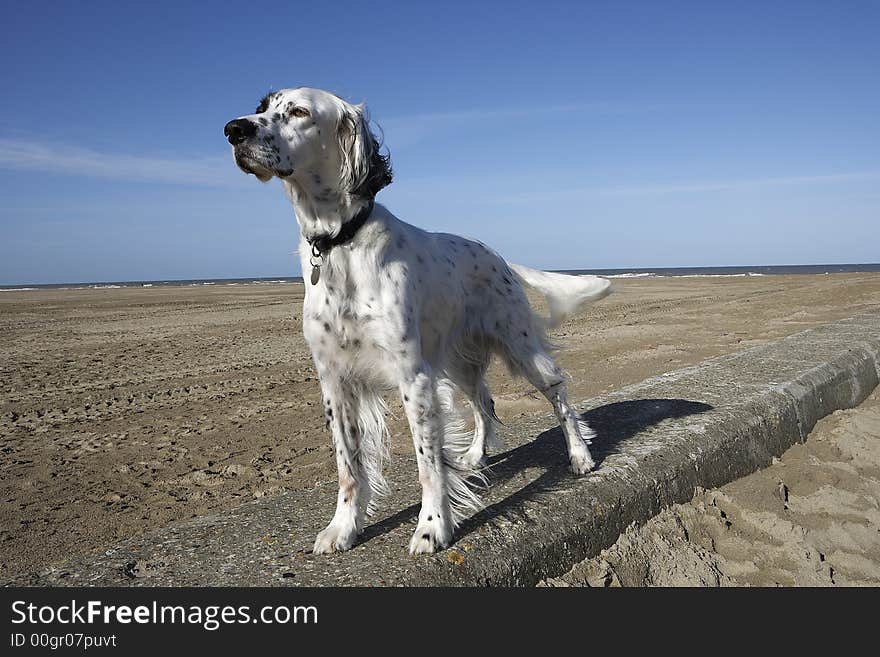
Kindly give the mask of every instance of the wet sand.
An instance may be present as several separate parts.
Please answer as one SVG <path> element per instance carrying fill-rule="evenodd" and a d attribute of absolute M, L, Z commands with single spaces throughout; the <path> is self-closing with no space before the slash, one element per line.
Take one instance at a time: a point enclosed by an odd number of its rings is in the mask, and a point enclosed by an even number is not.
<path fill-rule="evenodd" d="M 302 285 L 260 285 L 2 292 L 0 300 L 0 575 L 39 568 L 72 555 L 93 551 L 173 521 L 236 506 L 243 501 L 336 479 L 328 435 L 324 432 L 317 381 L 300 329 Z M 616 279 L 616 293 L 575 316 L 552 335 L 563 348 L 558 358 L 571 374 L 571 398 L 580 400 L 665 372 L 880 306 L 880 274 L 837 274 L 727 278 Z M 546 402 L 495 364 L 489 376 L 500 418 L 546 411 Z M 392 403 L 392 452 L 410 451 L 411 443 L 398 403 Z"/>

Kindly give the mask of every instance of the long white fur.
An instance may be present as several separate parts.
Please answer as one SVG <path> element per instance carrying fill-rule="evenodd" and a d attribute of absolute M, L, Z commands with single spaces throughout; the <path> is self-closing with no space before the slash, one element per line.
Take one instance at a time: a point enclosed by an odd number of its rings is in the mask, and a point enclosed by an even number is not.
<path fill-rule="evenodd" d="M 552 328 L 558 325 L 585 303 L 599 300 L 609 295 L 612 290 L 611 281 L 601 277 L 589 275 L 575 276 L 537 270 L 509 262 L 510 267 L 524 283 L 542 293 L 546 298 L 550 312 L 548 326 Z"/>
<path fill-rule="evenodd" d="M 315 263 L 321 272 L 317 284 L 306 283 L 302 330 L 311 350 L 322 390 L 326 418 L 333 440 L 340 484 L 335 516 L 315 540 L 315 553 L 349 549 L 362 531 L 365 518 L 388 488 L 382 472 L 387 452 L 386 408 L 381 394 L 397 389 L 412 432 L 422 491 L 418 525 L 409 546 L 412 553 L 432 552 L 448 545 L 460 520 L 481 506 L 478 490 L 486 483 L 481 471 L 485 450 L 494 440 L 495 413 L 484 375 L 492 355 L 499 355 L 514 373 L 526 377 L 551 403 L 564 431 L 572 470 L 579 475 L 594 467 L 587 445 L 593 432 L 568 404 L 563 373 L 552 358 L 544 329 L 559 322 L 583 303 L 604 297 L 611 291 L 607 279 L 552 274 L 508 263 L 485 245 L 459 236 L 427 232 L 400 220 L 376 203 L 369 220 L 351 240 L 316 258 L 307 240 L 320 235 L 335 235 L 392 178 L 362 108 L 321 90 L 303 88 L 278 91 L 265 99 L 258 113 L 235 120 L 256 129 L 247 139 L 230 138 L 239 167 L 263 180 L 279 177 L 295 209 L 301 232 L 300 255 L 306 279 Z M 528 302 L 522 284 L 534 287 L 548 299 L 550 322 L 535 315 Z M 466 431 L 452 401 L 456 391 L 463 393 L 474 411 L 475 431 Z"/>

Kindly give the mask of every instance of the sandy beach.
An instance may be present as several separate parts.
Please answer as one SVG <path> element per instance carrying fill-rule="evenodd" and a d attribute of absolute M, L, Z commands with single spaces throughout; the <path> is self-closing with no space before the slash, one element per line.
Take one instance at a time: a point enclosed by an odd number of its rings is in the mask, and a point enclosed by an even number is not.
<path fill-rule="evenodd" d="M 38 569 L 67 557 L 96 550 L 170 522 L 236 506 L 243 501 L 336 479 L 328 435 L 324 432 L 317 381 L 300 329 L 302 285 L 268 285 L 17 291 L 0 293 L 0 539 L 0 575 Z M 805 328 L 880 307 L 880 273 L 737 277 L 616 279 L 616 293 L 570 319 L 552 335 L 563 348 L 558 359 L 571 373 L 571 398 L 580 400 L 671 370 L 797 332 Z M 489 376 L 500 418 L 545 411 L 546 401 L 495 364 Z M 397 402 L 391 404 L 392 452 L 410 451 L 412 445 Z"/>

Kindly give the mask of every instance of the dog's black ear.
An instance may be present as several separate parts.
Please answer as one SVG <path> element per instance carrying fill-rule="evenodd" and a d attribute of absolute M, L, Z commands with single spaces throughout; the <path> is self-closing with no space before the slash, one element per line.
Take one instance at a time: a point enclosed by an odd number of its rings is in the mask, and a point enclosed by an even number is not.
<path fill-rule="evenodd" d="M 354 106 L 345 102 L 338 128 L 338 138 L 340 153 L 340 179 L 343 190 L 354 196 L 371 199 L 383 188 L 392 182 L 392 172 L 390 154 L 383 155 L 380 151 L 381 144 L 369 128 L 366 114 L 363 105 Z"/>

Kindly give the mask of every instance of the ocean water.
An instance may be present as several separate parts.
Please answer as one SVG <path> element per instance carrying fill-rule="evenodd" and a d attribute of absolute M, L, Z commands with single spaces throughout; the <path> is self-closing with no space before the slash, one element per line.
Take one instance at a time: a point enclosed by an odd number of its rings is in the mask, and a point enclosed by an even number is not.
<path fill-rule="evenodd" d="M 863 264 L 788 265 L 748 266 L 713 267 L 646 268 L 571 270 L 563 270 L 567 273 L 580 274 L 592 274 L 612 278 L 686 277 L 738 277 L 792 274 L 824 274 L 847 273 L 880 272 L 880 263 Z"/>
<path fill-rule="evenodd" d="M 768 276 L 786 274 L 822 274 L 880 272 L 880 263 L 865 264 L 789 265 L 726 267 L 637 268 L 603 269 L 558 270 L 570 274 L 591 274 L 612 278 L 696 277 L 733 277 Z M 260 278 L 251 277 L 247 278 L 170 280 L 47 284 L 43 285 L 16 285 L 0 286 L 0 291 L 88 289 L 151 288 L 155 287 L 240 286 L 278 284 L 303 284 L 303 277 L 274 277 Z"/>
<path fill-rule="evenodd" d="M 41 284 L 27 285 L 10 285 L 0 287 L 0 291 L 45 290 L 69 290 L 102 289 L 177 287 L 214 286 L 220 287 L 227 286 L 240 286 L 278 284 L 303 284 L 303 277 L 269 277 L 265 278 L 250 277 L 246 278 L 208 279 L 155 280 L 147 281 L 117 281 L 82 283 Z"/>

